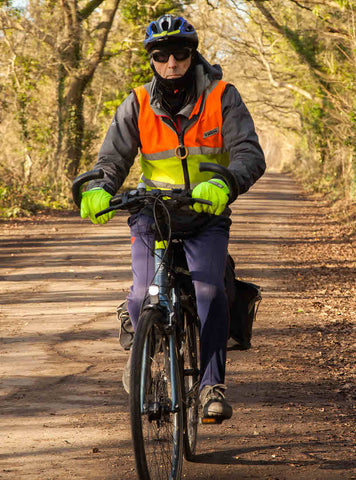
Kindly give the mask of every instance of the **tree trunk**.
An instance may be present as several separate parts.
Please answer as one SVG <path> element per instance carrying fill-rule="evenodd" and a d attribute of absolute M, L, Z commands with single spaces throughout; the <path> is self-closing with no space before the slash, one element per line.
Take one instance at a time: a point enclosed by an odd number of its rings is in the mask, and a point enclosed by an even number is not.
<path fill-rule="evenodd" d="M 84 92 L 87 82 L 83 81 L 83 79 L 73 79 L 70 88 L 71 95 L 65 99 L 64 105 L 66 114 L 65 129 L 65 174 L 69 179 L 73 179 L 78 173 L 82 152 L 82 146 L 84 131 L 84 118 L 83 114 L 84 98 Z"/>
<path fill-rule="evenodd" d="M 59 127 L 57 152 L 63 166 L 66 177 L 71 180 L 78 174 L 82 152 L 83 137 L 85 128 L 83 111 L 84 105 L 84 93 L 94 74 L 102 58 L 107 40 L 120 0 L 92 0 L 80 11 L 77 0 L 61 0 L 63 15 L 63 39 L 59 48 L 59 55 L 61 60 L 60 73 L 58 77 L 58 123 Z M 95 37 L 90 56 L 85 57 L 83 53 L 82 36 L 82 23 L 101 5 L 102 11 L 101 17 L 95 30 Z"/>

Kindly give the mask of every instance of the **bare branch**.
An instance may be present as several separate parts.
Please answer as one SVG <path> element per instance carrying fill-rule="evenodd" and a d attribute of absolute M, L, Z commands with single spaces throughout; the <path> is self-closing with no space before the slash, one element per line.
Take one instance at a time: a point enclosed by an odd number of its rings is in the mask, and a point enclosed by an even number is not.
<path fill-rule="evenodd" d="M 303 5 L 299 2 L 296 0 L 288 0 L 291 2 L 295 4 L 299 7 L 303 9 L 305 9 L 311 12 L 312 12 L 312 9 Z"/>
<path fill-rule="evenodd" d="M 271 85 L 275 87 L 276 88 L 285 88 L 296 92 L 309 99 L 310 100 L 314 100 L 314 98 L 310 93 L 303 89 L 295 85 L 282 81 L 276 81 L 273 76 L 271 67 L 261 49 L 259 49 L 260 58 L 266 69 Z"/>
<path fill-rule="evenodd" d="M 105 1 L 103 0 L 91 0 L 83 9 L 79 11 L 78 15 L 80 19 L 80 20 L 84 20 L 88 18 L 96 8 L 97 8 Z"/>

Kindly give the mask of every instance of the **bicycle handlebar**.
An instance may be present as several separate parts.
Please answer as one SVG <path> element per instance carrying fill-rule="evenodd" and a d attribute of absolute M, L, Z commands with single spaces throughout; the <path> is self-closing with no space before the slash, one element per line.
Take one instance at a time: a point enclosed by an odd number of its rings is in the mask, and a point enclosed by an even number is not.
<path fill-rule="evenodd" d="M 141 208 L 147 204 L 151 204 L 160 199 L 164 199 L 165 203 L 171 207 L 180 208 L 187 205 L 192 205 L 195 203 L 205 204 L 211 206 L 212 202 L 207 200 L 192 198 L 189 192 L 181 189 L 165 190 L 155 189 L 147 191 L 141 188 L 139 189 L 135 189 L 128 192 L 120 193 L 114 196 L 110 200 L 110 206 L 106 209 L 99 212 L 95 215 L 97 217 L 115 210 L 127 210 L 133 212 L 136 208 Z"/>
<path fill-rule="evenodd" d="M 138 205 L 139 201 L 143 204 L 146 190 L 142 189 L 132 191 L 117 195 L 111 198 L 110 203 L 110 207 L 96 214 L 96 217 L 117 209 L 127 209 L 131 206 Z M 202 162 L 199 166 L 199 172 L 208 171 L 216 173 L 222 177 L 226 182 L 230 191 L 228 204 L 232 203 L 237 198 L 239 191 L 238 185 L 233 174 L 226 168 L 217 164 L 206 162 Z M 85 183 L 91 180 L 100 179 L 104 177 L 104 171 L 101 169 L 87 172 L 80 175 L 73 181 L 72 188 L 73 199 L 76 205 L 80 208 L 81 198 L 81 186 Z M 182 193 L 188 193 L 178 189 L 175 189 L 170 191 L 152 190 L 148 192 L 150 197 L 169 196 L 174 201 L 184 204 L 191 204 L 195 202 L 211 205 L 210 201 L 199 199 L 194 199 L 186 195 L 183 198 Z"/>
<path fill-rule="evenodd" d="M 81 200 L 82 196 L 81 191 L 81 186 L 85 183 L 92 180 L 100 179 L 104 178 L 104 172 L 103 168 L 98 170 L 94 170 L 87 172 L 84 173 L 75 178 L 72 185 L 72 193 L 73 199 L 76 205 L 80 208 Z"/>
<path fill-rule="evenodd" d="M 212 172 L 216 173 L 222 177 L 226 182 L 230 191 L 228 205 L 235 201 L 239 194 L 239 188 L 236 180 L 232 172 L 225 167 L 221 165 L 208 162 L 203 162 L 199 164 L 199 172 Z"/>

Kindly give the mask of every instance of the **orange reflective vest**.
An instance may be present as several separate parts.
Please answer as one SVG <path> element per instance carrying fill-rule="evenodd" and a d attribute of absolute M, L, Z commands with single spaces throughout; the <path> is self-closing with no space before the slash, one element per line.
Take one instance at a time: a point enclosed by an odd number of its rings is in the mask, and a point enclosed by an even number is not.
<path fill-rule="evenodd" d="M 220 80 L 212 83 L 208 90 L 201 95 L 195 105 L 190 117 L 191 122 L 186 129 L 183 136 L 179 131 L 179 129 L 165 123 L 163 116 L 155 114 L 150 105 L 149 94 L 144 85 L 134 89 L 139 103 L 139 115 L 138 122 L 141 144 L 141 158 L 140 158 L 142 173 L 141 181 L 149 188 L 157 188 L 166 189 L 187 187 L 188 181 L 190 190 L 199 183 L 208 180 L 214 175 L 210 172 L 199 172 L 199 162 L 210 162 L 220 164 L 227 167 L 229 163 L 229 156 L 225 149 L 221 131 L 223 119 L 222 117 L 221 98 L 227 83 Z"/>

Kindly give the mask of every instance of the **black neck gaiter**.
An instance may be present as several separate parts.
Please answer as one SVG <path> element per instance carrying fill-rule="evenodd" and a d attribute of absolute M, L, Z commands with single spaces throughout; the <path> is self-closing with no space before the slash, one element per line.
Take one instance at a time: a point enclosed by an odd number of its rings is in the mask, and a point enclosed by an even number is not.
<path fill-rule="evenodd" d="M 155 69 L 152 61 L 151 66 L 157 81 L 157 87 L 158 99 L 167 112 L 174 116 L 183 108 L 194 95 L 195 87 L 195 81 L 194 70 L 195 62 L 192 61 L 192 63 L 186 73 L 182 77 L 175 79 L 166 79 L 160 76 Z"/>

